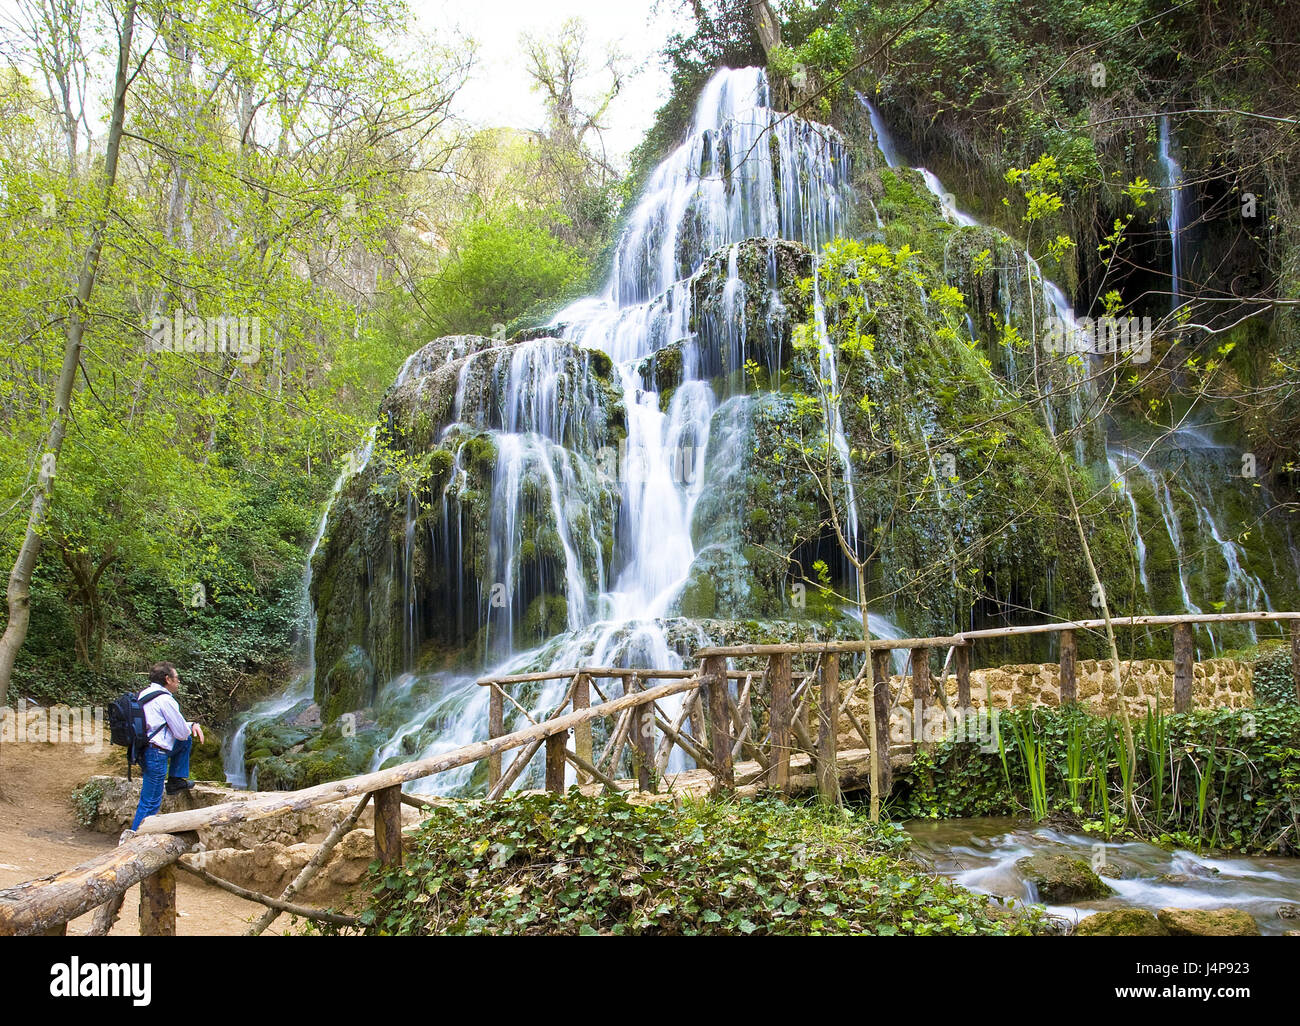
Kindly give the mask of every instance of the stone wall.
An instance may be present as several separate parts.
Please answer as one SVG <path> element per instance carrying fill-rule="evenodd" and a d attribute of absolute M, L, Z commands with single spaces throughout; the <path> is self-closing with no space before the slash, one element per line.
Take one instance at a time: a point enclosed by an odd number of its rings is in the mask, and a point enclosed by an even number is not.
<path fill-rule="evenodd" d="M 1050 663 L 1001 666 L 971 672 L 971 701 L 976 710 L 986 707 L 991 690 L 993 708 L 1059 706 L 1059 664 Z M 1249 708 L 1254 706 L 1252 665 L 1227 659 L 1214 659 L 1194 664 L 1193 708 Z M 1120 661 L 1131 718 L 1141 719 L 1158 698 L 1161 710 L 1173 712 L 1173 660 Z M 914 724 L 911 678 L 896 675 L 891 677 L 891 686 L 898 699 L 891 714 L 891 739 L 897 744 L 913 740 L 936 740 L 946 735 L 945 716 L 933 703 L 927 719 L 936 721 L 930 725 Z M 1081 704 L 1096 711 L 1115 712 L 1110 661 L 1080 660 L 1076 666 L 1077 690 Z M 862 747 L 865 743 L 851 719 L 846 715 L 839 724 L 838 743 L 842 750 Z M 855 692 L 848 708 L 866 730 L 870 689 L 861 685 Z M 951 707 L 956 708 L 957 678 L 950 674 L 945 685 Z"/>
<path fill-rule="evenodd" d="M 971 696 L 973 705 L 980 707 L 986 704 L 991 689 L 993 707 L 1059 706 L 1059 665 L 1054 663 L 1007 666 L 971 671 Z M 1243 708 L 1254 707 L 1252 665 L 1229 659 L 1210 659 L 1193 665 L 1192 708 Z M 1120 662 L 1120 670 L 1131 716 L 1144 716 L 1148 707 L 1158 703 L 1161 709 L 1172 713 L 1174 706 L 1174 662 L 1170 660 L 1134 660 Z M 1076 666 L 1077 693 L 1080 702 L 1100 711 L 1115 712 L 1112 664 L 1110 660 L 1080 660 Z M 947 693 L 955 698 L 957 689 L 955 675 L 947 678 Z M 910 696 L 910 681 L 904 693 Z"/>

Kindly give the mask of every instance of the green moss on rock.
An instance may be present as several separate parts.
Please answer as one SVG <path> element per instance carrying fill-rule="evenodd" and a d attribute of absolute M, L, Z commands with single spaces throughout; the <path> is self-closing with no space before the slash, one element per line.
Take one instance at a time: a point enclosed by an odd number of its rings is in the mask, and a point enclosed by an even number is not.
<path fill-rule="evenodd" d="M 1217 937 L 1240 936 L 1258 936 L 1261 932 L 1253 917 L 1243 910 L 1232 908 L 1206 909 L 1187 909 L 1165 908 L 1158 913 L 1159 922 L 1174 936 L 1213 936 Z"/>
<path fill-rule="evenodd" d="M 1157 919 L 1156 915 L 1145 909 L 1126 908 L 1105 911 L 1089 916 L 1078 923 L 1073 932 L 1077 936 L 1170 936 L 1170 931 Z"/>
<path fill-rule="evenodd" d="M 1019 859 L 1016 863 L 1017 871 L 1036 888 L 1039 900 L 1050 903 L 1063 904 L 1106 897 L 1114 893 L 1083 860 L 1060 854 L 1036 854 Z"/>

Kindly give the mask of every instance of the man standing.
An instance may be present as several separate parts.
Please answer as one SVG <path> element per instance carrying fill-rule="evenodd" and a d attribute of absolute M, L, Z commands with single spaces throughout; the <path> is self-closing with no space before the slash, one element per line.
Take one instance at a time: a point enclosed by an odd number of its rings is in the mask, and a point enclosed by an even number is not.
<path fill-rule="evenodd" d="M 143 703 L 148 741 L 144 751 L 142 790 L 131 829 L 136 830 L 143 820 L 159 811 L 164 793 L 175 794 L 194 786 L 188 779 L 192 738 L 205 741 L 201 726 L 184 720 L 175 697 L 180 685 L 179 675 L 171 663 L 157 663 L 150 670 L 150 684 L 139 694 L 142 700 L 151 695 L 157 696 Z"/>

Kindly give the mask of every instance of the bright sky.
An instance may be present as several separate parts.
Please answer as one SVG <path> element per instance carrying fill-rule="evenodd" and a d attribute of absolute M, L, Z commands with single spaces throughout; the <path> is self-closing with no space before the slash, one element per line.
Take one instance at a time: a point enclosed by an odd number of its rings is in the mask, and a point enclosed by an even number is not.
<path fill-rule="evenodd" d="M 657 15 L 651 0 L 462 0 L 409 0 L 423 30 L 439 38 L 447 28 L 458 28 L 478 43 L 478 59 L 467 84 L 457 100 L 457 113 L 476 125 L 535 129 L 543 126 L 545 114 L 541 97 L 532 91 L 521 61 L 520 36 L 525 33 L 545 38 L 556 33 L 566 20 L 576 16 L 586 22 L 593 59 L 599 59 L 611 44 L 628 57 L 638 72 L 626 85 L 610 109 L 606 141 L 611 157 L 620 163 L 649 129 L 655 112 L 667 97 L 668 79 L 657 56 L 676 23 L 674 0 L 661 0 Z"/>
<path fill-rule="evenodd" d="M 568 0 L 408 0 L 420 30 L 438 43 L 451 43 L 454 29 L 477 42 L 477 58 L 470 79 L 456 100 L 456 114 L 481 127 L 542 128 L 546 116 L 540 96 L 532 91 L 522 64 L 520 38 L 525 33 L 545 38 L 554 35 L 569 17 L 584 20 L 593 63 L 600 64 L 610 46 L 618 49 L 636 70 L 610 108 L 605 139 L 611 158 L 619 164 L 642 139 L 668 92 L 668 77 L 660 65 L 659 54 L 673 28 L 686 25 L 676 0 Z M 0 0 L 0 23 L 8 23 L 18 10 L 17 0 Z M 99 131 L 98 114 L 95 110 L 91 124 Z M 92 94 L 103 83 L 92 81 Z"/>

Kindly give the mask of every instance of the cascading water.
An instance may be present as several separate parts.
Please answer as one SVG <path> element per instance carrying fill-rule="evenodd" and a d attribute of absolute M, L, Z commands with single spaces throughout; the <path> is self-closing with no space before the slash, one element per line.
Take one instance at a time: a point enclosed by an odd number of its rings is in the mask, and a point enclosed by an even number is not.
<path fill-rule="evenodd" d="M 1150 487 L 1175 556 L 1181 612 L 1202 613 L 1202 603 L 1230 611 L 1273 607 L 1261 577 L 1248 569 L 1247 555 L 1228 528 L 1227 512 L 1208 498 L 1224 492 L 1223 470 L 1230 461 L 1226 450 L 1195 429 L 1184 427 L 1172 433 L 1165 443 L 1184 455 L 1179 474 L 1160 473 L 1138 454 L 1118 444 L 1106 447 L 1111 480 L 1120 482 L 1127 505 L 1140 585 L 1149 601 L 1153 594 L 1148 568 L 1148 547 L 1131 478 L 1135 473 Z M 1176 158 L 1168 117 L 1160 118 L 1160 155 L 1170 196 L 1170 228 L 1173 250 L 1171 269 L 1175 308 L 1181 303 L 1182 275 L 1181 231 L 1186 220 L 1182 169 Z M 1067 351 L 1080 350 L 1081 328 L 1067 296 L 1059 286 L 1045 277 L 1034 259 L 1025 254 L 1028 279 L 1039 281 L 1045 309 L 1064 327 Z M 860 92 L 857 99 L 866 111 L 879 148 L 889 168 L 901 167 L 898 149 L 877 107 Z M 925 168 L 917 168 L 930 192 L 935 195 L 946 218 L 963 227 L 980 223 L 962 212 L 937 178 Z M 1086 382 L 1069 389 L 1064 411 L 1075 429 L 1086 417 L 1085 403 L 1095 397 L 1095 389 Z M 1187 545 L 1178 502 L 1195 512 L 1197 537 L 1204 540 L 1201 553 L 1193 553 Z M 1074 456 L 1082 466 L 1087 460 L 1082 430 L 1074 430 Z M 1225 580 L 1221 592 L 1212 593 L 1202 581 L 1211 571 Z M 1211 652 L 1220 648 L 1214 631 L 1202 628 Z M 1047 406 L 1049 428 L 1056 432 L 1056 415 L 1050 402 Z M 1005 297 L 1004 320 L 1012 316 L 1009 296 Z M 1256 640 L 1254 627 L 1247 627 L 1251 641 Z M 1202 564 L 1199 575 L 1193 564 L 1198 557 Z"/>
<path fill-rule="evenodd" d="M 349 455 L 332 488 L 308 554 L 302 585 L 303 619 L 305 625 L 305 669 L 285 691 L 255 704 L 238 717 L 232 730 L 222 747 L 223 772 L 228 783 L 237 788 L 257 787 L 255 775 L 250 779 L 245 767 L 245 752 L 248 728 L 255 720 L 280 716 L 312 697 L 315 668 L 316 611 L 311 600 L 313 559 L 325 535 L 330 511 L 336 498 L 348 480 L 367 466 L 373 452 L 375 432 L 372 428 L 359 450 Z"/>
<path fill-rule="evenodd" d="M 1142 533 L 1140 516 L 1136 500 L 1119 465 L 1119 455 L 1108 448 L 1107 461 L 1112 480 L 1120 488 L 1126 499 L 1131 513 L 1130 526 L 1134 547 L 1138 562 L 1139 579 L 1145 594 L 1149 599 L 1151 590 L 1146 568 L 1146 545 Z"/>
<path fill-rule="evenodd" d="M 555 526 L 567 606 L 566 629 L 538 648 L 514 652 L 515 611 L 508 601 L 493 620 L 493 674 L 546 666 L 621 665 L 674 669 L 684 666 L 681 652 L 709 640 L 699 627 L 667 626 L 697 555 L 691 528 L 710 471 L 707 452 L 731 462 L 736 439 L 714 435 L 741 429 L 734 405 L 722 416 L 709 379 L 737 374 L 751 358 L 778 372 L 782 356 L 770 337 L 750 338 L 746 329 L 746 303 L 765 300 L 771 325 L 786 317 L 777 288 L 773 253 L 768 296 L 751 296 L 739 266 L 739 243 L 749 239 L 792 239 L 815 250 L 843 230 L 849 202 L 850 156 L 836 131 L 772 111 L 766 74 L 761 69 L 721 70 L 703 91 L 687 138 L 652 174 L 616 248 L 609 282 L 600 296 L 576 302 L 557 316 L 552 326 L 557 339 L 514 344 L 505 383 L 473 364 L 500 359 L 489 351 L 472 354 L 462 367 L 452 430 L 488 430 L 496 446 L 491 512 L 491 575 L 507 597 L 517 590 L 526 496 L 549 506 L 547 521 Z M 572 401 L 581 377 L 570 373 L 560 348 L 565 341 L 609 354 L 626 416 L 626 435 L 619 461 L 615 548 L 608 565 L 589 565 L 583 554 L 592 550 L 570 504 L 577 452 L 597 450 L 609 437 L 577 421 L 591 404 Z M 375 766 L 397 757 L 430 754 L 470 740 L 484 721 L 486 694 L 467 680 L 441 680 L 434 703 L 419 709 L 375 756 Z M 718 307 L 692 323 L 692 279 L 715 254 L 722 254 L 727 278 Z M 667 346 L 681 343 L 681 375 L 666 405 L 645 375 L 644 360 Z M 531 708 L 544 711 L 560 699 L 564 683 L 544 685 L 530 700 Z M 426 730 L 430 716 L 446 720 L 433 744 L 411 749 L 410 739 Z M 423 785 L 442 792 L 465 785 L 468 774 L 435 777 Z M 836 449 L 846 458 L 847 444 L 836 426 Z M 481 410 L 497 410 L 491 421 L 473 418 Z M 412 684 L 400 677 L 390 689 L 411 690 Z M 454 474 L 447 489 L 463 487 Z"/>
<path fill-rule="evenodd" d="M 1107 452 L 1112 479 L 1120 481 L 1132 514 L 1141 581 L 1149 597 L 1151 592 L 1147 563 L 1148 546 L 1140 529 L 1134 476 L 1145 485 L 1156 503 L 1176 563 L 1181 609 L 1158 609 L 1162 613 L 1181 611 L 1198 614 L 1211 604 L 1216 611 L 1244 611 L 1274 608 L 1262 578 L 1248 568 L 1249 557 L 1229 526 L 1232 519 L 1223 499 L 1228 490 L 1223 483 L 1235 453 L 1195 428 L 1182 427 L 1170 432 L 1143 454 L 1130 446 L 1109 444 Z M 1203 627 L 1211 653 L 1221 647 L 1215 631 Z M 1194 517 L 1195 523 L 1191 544 L 1183 522 Z M 1222 576 L 1222 589 L 1214 590 L 1208 582 Z M 1258 639 L 1253 625 L 1244 626 L 1252 642 Z"/>
<path fill-rule="evenodd" d="M 828 436 L 840 465 L 845 492 L 843 532 L 845 539 L 852 545 L 856 545 L 859 534 L 859 520 L 848 441 L 844 433 L 839 406 L 839 378 L 835 350 L 829 336 L 820 285 L 820 264 L 815 261 L 813 278 L 814 302 L 814 323 L 818 341 L 819 377 L 826 391 L 823 404 Z M 845 557 L 844 575 L 850 595 L 854 594 L 858 585 L 856 569 Z"/>
<path fill-rule="evenodd" d="M 321 574 L 323 624 L 353 618 L 347 630 L 322 632 L 323 683 L 359 649 L 371 671 L 337 708 L 371 710 L 382 725 L 382 743 L 363 748 L 373 768 L 445 751 L 482 738 L 490 692 L 474 683 L 481 676 L 595 665 L 681 669 L 691 649 L 714 640 L 713 611 L 685 614 L 687 587 L 702 576 L 732 603 L 742 603 L 755 578 L 724 572 L 746 564 L 741 526 L 752 512 L 736 501 L 754 467 L 755 422 L 785 416 L 782 349 L 793 328 L 783 298 L 782 239 L 817 248 L 848 228 L 851 156 L 836 131 L 770 110 L 766 75 L 759 69 L 723 70 L 707 85 L 683 143 L 653 172 L 616 248 L 609 281 L 601 294 L 570 305 L 545 329 L 552 337 L 506 342 L 469 337 L 438 340 L 408 358 L 383 409 L 414 457 L 442 460 L 418 497 L 378 469 L 339 503 L 340 530 L 330 532 L 332 566 L 349 565 L 360 585 Z M 811 305 L 819 359 L 813 372 L 839 391 L 835 352 L 827 336 L 818 266 L 813 262 Z M 1013 280 L 1069 325 L 1075 324 L 1067 297 L 1026 260 Z M 831 403 L 826 430 L 842 465 L 849 533 L 857 533 L 854 484 L 843 427 Z M 429 640 L 447 645 L 436 653 L 478 651 L 484 664 L 461 672 L 419 670 Z M 514 694 L 536 716 L 560 702 L 568 682 L 554 680 Z M 417 783 L 426 792 L 460 792 L 479 782 L 471 766 Z M 929 174 L 925 182 L 957 225 L 975 226 Z M 897 637 L 903 633 L 875 612 L 867 620 L 872 636 Z M 769 375 L 770 393 L 745 388 L 755 364 Z M 865 102 L 890 163 L 897 158 L 874 109 Z M 1136 500 L 1130 496 L 1138 544 L 1143 544 Z M 1138 560 L 1147 584 L 1144 548 Z"/>
<path fill-rule="evenodd" d="M 1168 221 L 1171 245 L 1171 310 L 1176 310 L 1182 303 L 1182 232 L 1185 222 L 1185 199 L 1183 191 L 1183 169 L 1175 156 L 1170 123 L 1168 115 L 1162 115 L 1159 122 L 1159 158 L 1164 170 L 1169 197 L 1170 209 Z"/>
<path fill-rule="evenodd" d="M 1065 339 L 1066 352 L 1087 351 L 1078 341 L 1081 335 L 1078 319 L 1063 289 L 1044 275 L 1035 259 L 1026 252 L 1025 257 L 1030 288 L 1037 279 L 1045 314 L 1049 309 Z M 1077 462 L 1086 463 L 1086 445 L 1083 431 L 1079 429 L 1085 418 L 1085 401 L 1095 396 L 1095 388 L 1086 376 L 1081 380 L 1072 382 L 1067 390 L 1066 410 L 1074 438 L 1074 451 Z M 961 228 L 983 226 L 982 222 L 959 209 L 953 194 L 948 192 L 935 174 L 923 167 L 916 167 L 927 189 L 938 200 L 944 217 Z M 879 150 L 890 168 L 901 167 L 896 144 L 877 107 L 864 94 L 857 92 L 857 99 L 867 113 Z M 1057 432 L 1050 401 L 1046 405 L 1050 429 Z M 1010 319 L 1009 297 L 1003 319 Z M 1042 334 L 1043 325 L 1036 325 L 1036 334 Z M 1014 361 L 1014 352 L 1008 351 L 1009 358 Z M 1010 370 L 1014 377 L 1014 362 Z"/>

